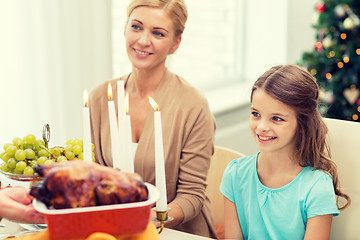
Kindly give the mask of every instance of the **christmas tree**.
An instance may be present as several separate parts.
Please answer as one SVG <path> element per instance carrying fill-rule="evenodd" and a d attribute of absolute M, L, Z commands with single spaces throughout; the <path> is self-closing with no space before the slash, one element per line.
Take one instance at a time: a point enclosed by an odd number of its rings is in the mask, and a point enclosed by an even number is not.
<path fill-rule="evenodd" d="M 324 0 L 316 5 L 316 10 L 314 13 L 313 26 L 316 30 L 316 40 L 313 51 L 303 53 L 301 61 L 298 64 L 306 68 L 316 79 L 320 88 L 320 104 L 319 108 L 322 115 L 326 117 L 347 120 L 359 121 L 360 111 L 360 31 L 360 0 Z"/>

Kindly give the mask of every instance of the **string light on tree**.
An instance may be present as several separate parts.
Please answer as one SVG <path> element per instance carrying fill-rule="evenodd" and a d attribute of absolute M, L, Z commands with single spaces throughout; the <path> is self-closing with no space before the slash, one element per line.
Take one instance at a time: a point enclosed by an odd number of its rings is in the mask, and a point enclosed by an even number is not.
<path fill-rule="evenodd" d="M 322 2 L 318 3 L 316 6 L 316 10 L 320 13 L 324 12 L 326 8 L 324 3 Z"/>
<path fill-rule="evenodd" d="M 355 25 L 353 21 L 350 17 L 349 17 L 345 19 L 343 25 L 345 29 L 350 30 L 354 29 L 355 27 Z"/>
<path fill-rule="evenodd" d="M 312 51 L 303 53 L 302 58 L 299 64 L 309 70 L 317 81 L 323 93 L 319 99 L 320 103 L 319 108 L 322 115 L 329 118 L 333 118 L 356 121 L 360 121 L 360 115 L 358 109 L 360 105 L 357 104 L 360 92 L 360 29 L 360 6 L 359 1 L 351 0 L 346 2 L 338 0 L 321 0 L 314 5 L 313 25 L 316 32 L 316 37 L 314 41 L 314 47 Z"/>
<path fill-rule="evenodd" d="M 338 5 L 334 8 L 334 11 L 337 16 L 337 17 L 342 18 L 346 16 L 346 12 L 344 6 L 340 4 Z"/>

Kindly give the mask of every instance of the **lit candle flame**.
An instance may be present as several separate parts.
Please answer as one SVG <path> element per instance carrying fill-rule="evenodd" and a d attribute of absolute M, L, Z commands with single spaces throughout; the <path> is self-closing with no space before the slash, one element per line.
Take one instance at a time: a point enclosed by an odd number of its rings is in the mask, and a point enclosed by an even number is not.
<path fill-rule="evenodd" d="M 88 94 L 86 89 L 84 89 L 83 96 L 83 102 L 85 107 L 89 106 L 88 105 Z"/>
<path fill-rule="evenodd" d="M 109 101 L 112 100 L 112 88 L 110 82 L 108 85 L 107 96 L 108 94 L 108 99 Z"/>
<path fill-rule="evenodd" d="M 129 95 L 130 94 L 126 93 L 125 98 L 125 106 L 126 114 L 130 113 L 129 112 Z"/>
<path fill-rule="evenodd" d="M 158 111 L 159 110 L 159 106 L 153 98 L 149 96 L 148 99 L 149 97 L 149 102 L 152 107 L 155 111 Z"/>

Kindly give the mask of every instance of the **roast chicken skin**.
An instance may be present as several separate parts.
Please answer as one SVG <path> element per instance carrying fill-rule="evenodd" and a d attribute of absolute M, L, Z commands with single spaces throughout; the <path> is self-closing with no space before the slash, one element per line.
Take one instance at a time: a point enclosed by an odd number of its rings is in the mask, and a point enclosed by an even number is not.
<path fill-rule="evenodd" d="M 73 160 L 64 163 L 60 163 L 49 165 L 41 165 L 35 168 L 36 172 L 43 177 L 43 181 L 33 185 L 30 190 L 30 194 L 48 206 L 57 209 L 83 207 L 136 202 L 148 200 L 148 189 L 138 174 L 132 174 L 94 163 L 90 163 L 79 160 Z"/>

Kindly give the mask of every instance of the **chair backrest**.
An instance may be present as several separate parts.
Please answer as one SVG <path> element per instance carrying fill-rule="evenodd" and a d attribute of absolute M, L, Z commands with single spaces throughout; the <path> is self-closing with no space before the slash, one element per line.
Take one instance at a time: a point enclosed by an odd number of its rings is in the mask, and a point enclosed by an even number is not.
<path fill-rule="evenodd" d="M 224 205 L 223 196 L 219 189 L 223 174 L 224 171 L 229 162 L 234 159 L 245 156 L 243 154 L 227 148 L 218 146 L 215 147 L 214 155 L 212 157 L 209 171 L 207 179 L 208 185 L 206 191 L 206 193 L 210 200 L 211 201 L 214 218 L 215 224 L 220 225 L 224 225 Z"/>
<path fill-rule="evenodd" d="M 359 139 L 360 135 L 360 124 L 355 122 L 324 118 L 325 122 L 328 128 L 328 142 L 330 146 L 331 156 L 334 161 L 337 165 L 340 184 L 344 192 L 350 196 L 352 201 L 350 207 L 341 212 L 339 216 L 334 217 L 333 220 L 331 235 L 331 239 L 359 239 L 360 234 L 359 229 L 359 224 L 358 222 L 360 214 L 360 159 L 359 155 L 360 143 Z"/>

